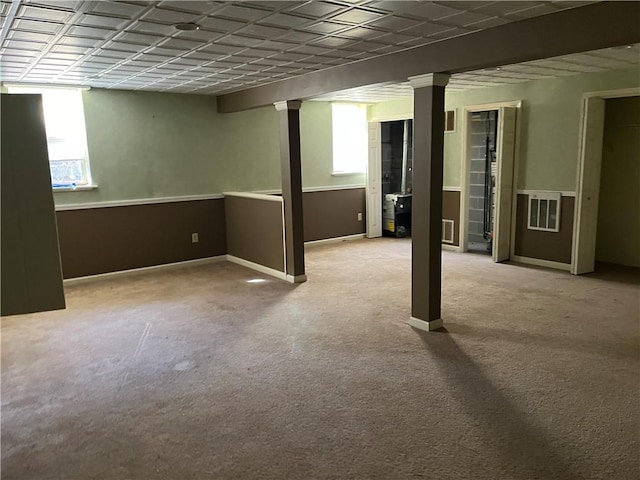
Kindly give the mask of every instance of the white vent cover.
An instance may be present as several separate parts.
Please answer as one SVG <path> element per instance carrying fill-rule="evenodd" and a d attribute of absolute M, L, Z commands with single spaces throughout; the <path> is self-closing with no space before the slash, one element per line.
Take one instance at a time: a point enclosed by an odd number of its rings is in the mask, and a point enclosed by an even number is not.
<path fill-rule="evenodd" d="M 442 219 L 442 243 L 453 244 L 454 242 L 454 220 L 446 219 Z"/>

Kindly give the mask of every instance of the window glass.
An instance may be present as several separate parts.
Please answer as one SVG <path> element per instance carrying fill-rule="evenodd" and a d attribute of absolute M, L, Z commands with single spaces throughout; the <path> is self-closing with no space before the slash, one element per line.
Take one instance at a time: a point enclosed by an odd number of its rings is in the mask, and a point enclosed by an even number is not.
<path fill-rule="evenodd" d="M 368 138 L 366 106 L 352 104 L 332 104 L 333 157 L 333 173 L 361 173 L 366 171 L 368 151 Z"/>
<path fill-rule="evenodd" d="M 88 161 L 84 114 L 81 90 L 77 89 L 55 88 L 42 88 L 22 86 L 10 86 L 8 92 L 14 94 L 42 94 L 42 99 L 52 183 L 54 188 L 69 187 L 87 185 L 91 183 Z"/>

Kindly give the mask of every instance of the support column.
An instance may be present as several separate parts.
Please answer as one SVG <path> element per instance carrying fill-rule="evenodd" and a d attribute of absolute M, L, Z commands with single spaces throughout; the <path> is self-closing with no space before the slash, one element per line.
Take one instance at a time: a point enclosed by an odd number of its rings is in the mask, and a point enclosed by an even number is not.
<path fill-rule="evenodd" d="M 275 107 L 279 112 L 280 120 L 280 145 L 282 188 L 282 194 L 284 206 L 284 218 L 286 253 L 286 268 L 287 279 L 295 283 L 300 283 L 306 281 L 304 258 L 304 240 L 301 165 L 300 130 L 299 113 L 302 102 L 295 100 L 274 103 Z"/>
<path fill-rule="evenodd" d="M 441 317 L 441 280 L 442 264 L 441 249 L 444 129 L 445 125 L 444 112 L 444 100 L 445 88 L 449 78 L 448 74 L 435 73 L 408 78 L 414 89 L 413 156 L 412 223 L 412 297 L 410 325 L 416 328 L 429 331 L 443 327 L 443 321 Z"/>

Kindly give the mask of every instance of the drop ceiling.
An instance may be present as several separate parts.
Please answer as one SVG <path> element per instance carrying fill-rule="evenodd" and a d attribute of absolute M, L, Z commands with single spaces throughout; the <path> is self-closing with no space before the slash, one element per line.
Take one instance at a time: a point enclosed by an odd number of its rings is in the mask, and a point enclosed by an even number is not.
<path fill-rule="evenodd" d="M 640 44 L 634 44 L 620 47 L 605 49 L 589 52 L 509 65 L 493 69 L 484 69 L 452 75 L 446 89 L 456 91 L 516 83 L 595 72 L 636 67 L 640 67 Z M 328 101 L 342 101 L 368 103 L 376 103 L 401 98 L 412 97 L 413 89 L 408 82 L 398 84 L 382 85 L 373 85 L 336 92 L 314 98 L 313 100 Z"/>
<path fill-rule="evenodd" d="M 4 82 L 21 82 L 89 85 L 95 87 L 207 94 L 235 91 L 443 40 L 488 28 L 595 2 L 487 1 L 263 1 L 226 2 L 210 1 L 115 2 L 109 1 L 40 0 L 1 0 L 2 24 L 0 31 L 0 76 Z M 451 88 L 469 88 L 545 77 L 551 72 L 592 71 L 609 61 L 612 66 L 627 62 L 630 55 L 637 55 L 637 48 L 631 52 L 614 50 L 576 56 L 573 60 L 543 60 L 487 72 L 472 72 L 454 76 Z M 173 25 L 186 22 L 198 23 L 200 30 L 180 32 Z M 389 97 L 394 89 L 406 92 L 406 86 L 378 86 Z"/>

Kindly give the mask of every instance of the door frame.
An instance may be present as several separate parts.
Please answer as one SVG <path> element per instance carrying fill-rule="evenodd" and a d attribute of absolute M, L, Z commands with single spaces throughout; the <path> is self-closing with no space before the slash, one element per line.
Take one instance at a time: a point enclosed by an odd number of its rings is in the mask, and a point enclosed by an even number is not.
<path fill-rule="evenodd" d="M 469 198 L 470 182 L 469 178 L 471 158 L 471 117 L 473 113 L 486 111 L 497 110 L 503 107 L 517 108 L 516 115 L 513 178 L 511 219 L 510 232 L 510 257 L 514 257 L 516 208 L 519 164 L 521 112 L 522 100 L 509 101 L 474 105 L 463 107 L 461 165 L 461 173 L 460 224 L 459 228 L 460 242 L 460 252 L 468 252 L 468 241 L 467 228 L 469 213 Z"/>
<path fill-rule="evenodd" d="M 591 151 L 592 144 L 585 141 L 585 131 L 587 127 L 587 117 L 590 112 L 588 99 L 596 98 L 607 99 L 640 96 L 640 86 L 614 90 L 587 92 L 583 94 L 580 120 L 578 146 L 578 159 L 576 175 L 576 192 L 575 197 L 571 260 L 570 272 L 575 275 L 588 273 L 579 262 L 581 256 L 592 266 L 595 262 L 595 248 L 586 250 L 586 245 L 591 244 L 595 245 L 597 225 L 597 215 L 593 218 L 587 218 L 581 219 L 582 211 L 582 199 L 585 193 L 585 185 L 593 185 L 599 192 L 600 184 L 600 169 L 594 164 L 602 162 L 602 145 L 595 151 Z M 606 111 L 598 120 L 604 126 Z"/>

